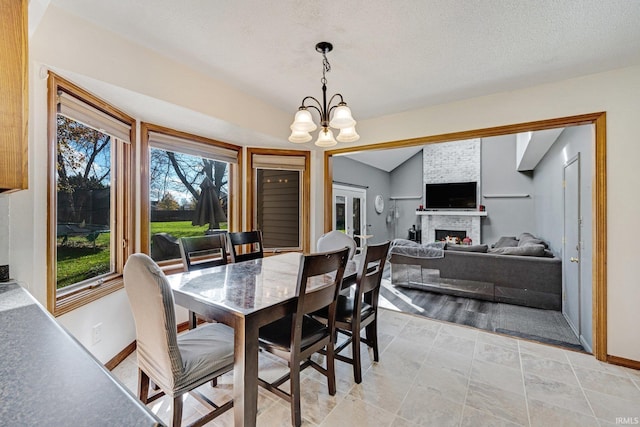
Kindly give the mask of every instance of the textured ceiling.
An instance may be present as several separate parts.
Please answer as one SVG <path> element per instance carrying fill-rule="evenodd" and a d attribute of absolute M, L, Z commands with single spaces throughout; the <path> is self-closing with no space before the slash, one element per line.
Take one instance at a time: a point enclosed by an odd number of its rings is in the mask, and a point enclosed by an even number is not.
<path fill-rule="evenodd" d="M 259 98 L 284 111 L 295 111 L 304 95 L 320 96 L 321 56 L 314 49 L 316 42 L 325 40 L 334 43 L 334 51 L 328 55 L 333 70 L 327 75 L 329 95 L 340 91 L 351 107 L 357 121 L 425 106 L 538 84 L 640 63 L 640 0 L 409 0 L 387 1 L 380 0 L 326 1 L 280 0 L 276 1 L 208 0 L 50 0 L 53 4 L 156 51 L 197 68 Z"/>
<path fill-rule="evenodd" d="M 340 91 L 351 108 L 356 120 L 364 120 L 422 107 L 545 83 L 632 65 L 640 64 L 640 0 L 355 0 L 351 1 L 255 0 L 30 0 L 30 23 L 36 25 L 49 3 L 164 55 L 200 70 L 283 111 L 295 111 L 305 95 L 321 97 L 322 56 L 313 49 L 318 41 L 332 42 L 335 50 L 327 55 L 333 70 L 327 74 L 329 96 Z M 132 114 L 144 112 L 145 119 L 204 135 L 216 128 L 215 137 L 241 144 L 250 141 L 272 146 L 288 143 L 263 135 L 256 140 L 251 131 L 228 125 L 215 118 L 164 103 L 158 110 L 158 101 L 78 75 L 68 76 L 105 99 L 125 105 Z M 417 152 L 412 148 L 384 152 L 385 156 L 368 153 L 354 153 L 351 158 L 390 171 Z"/>

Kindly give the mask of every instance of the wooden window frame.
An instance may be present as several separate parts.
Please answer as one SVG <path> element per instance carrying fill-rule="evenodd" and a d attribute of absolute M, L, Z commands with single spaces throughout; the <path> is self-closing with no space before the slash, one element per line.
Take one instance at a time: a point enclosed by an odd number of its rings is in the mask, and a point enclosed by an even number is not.
<path fill-rule="evenodd" d="M 237 164 L 229 163 L 228 201 L 229 207 L 228 231 L 240 231 L 241 217 L 242 193 L 241 181 L 243 160 L 242 153 L 242 147 L 208 138 L 145 122 L 141 122 L 140 151 L 140 232 L 141 252 L 150 254 L 150 193 L 149 189 L 150 181 L 150 152 L 149 133 L 153 132 L 215 146 L 237 152 Z M 171 260 L 158 263 L 166 274 L 183 271 L 182 260 Z"/>
<path fill-rule="evenodd" d="M 47 206 L 47 308 L 55 316 L 62 315 L 123 288 L 123 279 L 122 274 L 126 260 L 135 247 L 134 220 L 135 175 L 134 171 L 136 142 L 135 138 L 136 120 L 130 116 L 85 90 L 52 72 L 49 71 L 47 104 L 48 112 L 48 165 Z M 57 266 L 56 252 L 57 206 L 56 176 L 57 134 L 57 91 L 62 91 L 79 99 L 105 114 L 123 122 L 131 127 L 129 143 L 118 143 L 115 148 L 115 161 L 112 167 L 115 178 L 115 188 L 111 190 L 115 196 L 113 201 L 115 232 L 113 255 L 115 260 L 113 273 L 96 279 L 79 288 L 58 295 L 56 270 Z"/>
<path fill-rule="evenodd" d="M 255 219 L 256 180 L 253 163 L 253 154 L 279 156 L 293 156 L 305 158 L 305 165 L 302 174 L 302 202 L 301 206 L 302 212 L 302 234 L 301 239 L 303 252 L 310 253 L 310 230 L 311 226 L 310 215 L 310 197 L 311 187 L 310 152 L 299 150 L 286 150 L 255 148 L 247 148 L 247 159 L 248 164 L 246 174 L 247 197 L 246 200 L 247 207 L 245 229 L 252 230 Z M 278 252 L 289 252 L 288 250 L 284 250 L 278 249 Z M 282 165 L 285 170 L 287 165 Z"/>

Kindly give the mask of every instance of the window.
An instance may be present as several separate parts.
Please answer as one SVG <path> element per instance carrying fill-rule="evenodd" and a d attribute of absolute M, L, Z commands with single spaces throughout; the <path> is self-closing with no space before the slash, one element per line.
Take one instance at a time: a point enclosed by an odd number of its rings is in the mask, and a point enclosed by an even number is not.
<path fill-rule="evenodd" d="M 134 150 L 131 135 L 133 119 L 71 83 L 51 73 L 49 80 L 49 133 L 53 146 L 49 153 L 49 187 L 48 266 L 48 309 L 57 316 L 122 287 L 122 268 L 133 246 L 131 205 L 132 187 L 131 157 Z"/>
<path fill-rule="evenodd" d="M 178 241 L 180 237 L 195 236 L 230 229 L 239 222 L 236 218 L 239 211 L 235 206 L 238 192 L 237 186 L 238 165 L 241 151 L 240 147 L 185 133 L 149 124 L 143 122 L 141 131 L 143 164 L 148 165 L 148 173 L 143 175 L 142 187 L 147 195 L 142 211 L 143 225 L 143 251 L 147 251 L 154 260 L 164 266 L 178 266 L 180 255 Z"/>
<path fill-rule="evenodd" d="M 309 152 L 288 150 L 267 150 L 254 148 L 248 150 L 251 166 L 251 176 L 248 184 L 250 196 L 248 201 L 250 205 L 248 222 L 251 229 L 261 229 L 263 236 L 263 244 L 265 249 L 279 250 L 309 250 L 309 231 L 310 227 L 309 212 L 309 196 L 310 192 L 309 175 Z"/>

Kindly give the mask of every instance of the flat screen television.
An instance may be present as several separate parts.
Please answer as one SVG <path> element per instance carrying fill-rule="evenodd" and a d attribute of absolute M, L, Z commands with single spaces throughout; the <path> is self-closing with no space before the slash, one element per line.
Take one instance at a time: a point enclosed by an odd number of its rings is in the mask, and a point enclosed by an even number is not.
<path fill-rule="evenodd" d="M 477 182 L 463 182 L 461 183 L 452 183 L 426 184 L 425 201 L 425 209 L 477 209 Z"/>

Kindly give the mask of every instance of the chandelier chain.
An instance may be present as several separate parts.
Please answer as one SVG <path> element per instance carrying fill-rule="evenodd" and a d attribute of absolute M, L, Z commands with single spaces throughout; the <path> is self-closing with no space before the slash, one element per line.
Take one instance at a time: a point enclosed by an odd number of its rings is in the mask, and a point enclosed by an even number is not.
<path fill-rule="evenodd" d="M 331 67 L 329 62 L 327 58 L 325 53 L 323 53 L 323 76 L 321 80 L 322 85 L 327 83 L 326 74 L 326 73 L 331 71 Z"/>

